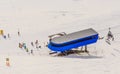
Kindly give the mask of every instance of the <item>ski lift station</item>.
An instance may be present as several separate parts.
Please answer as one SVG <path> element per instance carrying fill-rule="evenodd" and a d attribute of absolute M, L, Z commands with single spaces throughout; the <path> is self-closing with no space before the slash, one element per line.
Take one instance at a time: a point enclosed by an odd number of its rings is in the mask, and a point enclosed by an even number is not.
<path fill-rule="evenodd" d="M 71 49 L 76 48 L 89 45 L 90 44 L 96 43 L 98 39 L 98 34 L 94 29 L 90 28 L 88 29 L 87 29 L 80 31 L 74 32 L 69 34 L 65 34 L 58 37 L 55 37 L 49 40 L 48 48 L 52 50 L 52 51 L 59 52 L 64 52 L 69 50 L 73 50 Z M 56 35 L 58 35 L 57 33 Z M 53 34 L 52 36 L 54 36 Z"/>

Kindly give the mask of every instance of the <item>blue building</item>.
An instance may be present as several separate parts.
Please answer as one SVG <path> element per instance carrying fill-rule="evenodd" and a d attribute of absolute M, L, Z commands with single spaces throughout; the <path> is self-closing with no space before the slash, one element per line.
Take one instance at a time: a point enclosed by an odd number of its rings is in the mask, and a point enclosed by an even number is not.
<path fill-rule="evenodd" d="M 86 46 L 90 44 L 96 43 L 98 39 L 98 34 L 94 29 L 90 28 L 88 29 L 87 29 L 80 31 L 68 34 L 58 37 L 53 38 L 49 40 L 48 48 L 52 50 L 52 51 L 61 52 L 62 52 L 73 49 L 73 48 L 77 48 L 82 46 Z"/>

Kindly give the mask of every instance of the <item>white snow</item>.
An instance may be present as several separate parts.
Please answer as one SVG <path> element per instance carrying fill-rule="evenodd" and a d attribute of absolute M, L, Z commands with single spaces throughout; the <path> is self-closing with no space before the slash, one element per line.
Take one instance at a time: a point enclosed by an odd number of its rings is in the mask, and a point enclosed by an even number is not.
<path fill-rule="evenodd" d="M 4 33 L 7 37 L 8 32 L 10 34 L 10 38 L 9 38 L 4 39 L 1 35 L 0 38 L 0 74 L 120 74 L 120 37 L 120 4 L 119 6 L 120 1 L 118 0 L 1 0 L 0 3 L 0 29 L 4 29 Z M 49 35 L 61 32 L 71 33 L 73 32 L 82 30 L 88 28 L 92 28 L 96 30 L 99 34 L 100 36 L 105 38 L 102 40 L 98 40 L 97 44 L 93 44 L 88 46 L 88 50 L 90 53 L 90 55 L 83 53 L 85 54 L 77 55 L 72 55 L 61 57 L 54 57 L 48 54 L 52 50 L 50 50 L 46 47 L 44 47 L 44 43 L 48 42 L 48 37 Z M 111 30 L 115 38 L 115 41 L 112 41 L 110 46 L 105 41 L 109 26 L 110 28 L 111 26 Z M 20 49 L 18 46 L 19 43 L 24 43 L 22 42 L 26 43 L 27 46 L 30 52 L 31 49 L 35 50 L 34 51 L 34 55 L 27 53 L 24 49 Z M 35 49 L 37 48 L 31 46 L 30 42 L 36 42 L 34 41 L 39 40 L 39 44 L 43 47 L 40 49 Z M 10 67 L 7 67 L 5 62 L 6 58 L 10 58 Z M 17 33 L 19 30 L 22 36 L 18 36 Z"/>

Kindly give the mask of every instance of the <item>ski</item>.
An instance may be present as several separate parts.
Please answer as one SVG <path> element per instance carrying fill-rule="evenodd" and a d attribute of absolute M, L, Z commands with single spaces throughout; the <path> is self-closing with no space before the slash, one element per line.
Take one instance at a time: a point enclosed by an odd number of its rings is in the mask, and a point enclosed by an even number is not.
<path fill-rule="evenodd" d="M 111 45 L 111 44 L 109 40 L 105 40 L 107 44 Z"/>

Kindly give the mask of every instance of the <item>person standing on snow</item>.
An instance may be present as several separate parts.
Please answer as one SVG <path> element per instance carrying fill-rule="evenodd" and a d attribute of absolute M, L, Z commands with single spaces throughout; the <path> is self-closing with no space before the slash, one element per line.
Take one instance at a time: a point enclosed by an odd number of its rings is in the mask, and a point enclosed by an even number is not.
<path fill-rule="evenodd" d="M 8 38 L 10 38 L 10 34 L 8 32 Z"/>
<path fill-rule="evenodd" d="M 33 52 L 32 48 L 31 50 L 31 54 L 34 55 Z"/>
<path fill-rule="evenodd" d="M 19 29 L 18 30 L 18 36 L 21 36 Z"/>
<path fill-rule="evenodd" d="M 39 44 L 37 39 L 35 42 L 35 43 L 37 50 L 39 48 Z"/>
<path fill-rule="evenodd" d="M 6 66 L 10 67 L 10 62 L 9 58 L 6 58 Z"/>
<path fill-rule="evenodd" d="M 19 48 L 21 48 L 21 50 L 23 46 L 20 42 L 19 44 Z"/>
<path fill-rule="evenodd" d="M 26 49 L 27 48 L 26 43 L 24 43 L 22 44 L 24 49 Z"/>
<path fill-rule="evenodd" d="M 33 48 L 34 46 L 33 42 L 32 41 L 31 44 Z"/>
<path fill-rule="evenodd" d="M 111 31 L 111 29 L 110 27 L 107 35 L 107 40 L 113 39 L 111 40 L 114 41 L 114 39 L 113 35 Z"/>

